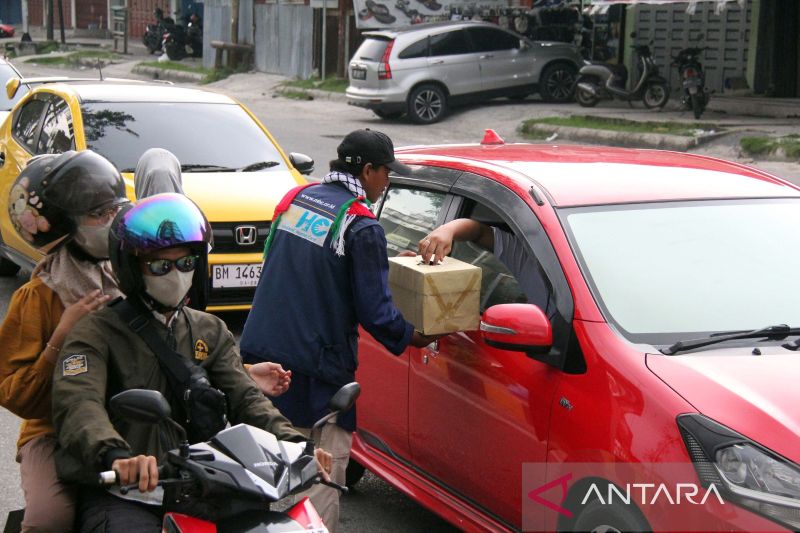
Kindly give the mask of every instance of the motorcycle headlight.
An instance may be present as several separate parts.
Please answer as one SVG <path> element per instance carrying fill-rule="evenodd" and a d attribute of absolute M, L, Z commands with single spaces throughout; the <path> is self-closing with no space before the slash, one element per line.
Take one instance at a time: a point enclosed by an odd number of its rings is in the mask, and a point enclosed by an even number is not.
<path fill-rule="evenodd" d="M 707 487 L 712 483 L 726 493 L 728 499 L 739 505 L 793 529 L 800 529 L 800 466 L 770 451 L 749 439 L 701 415 L 680 415 L 677 420 L 688 451 L 703 485 Z"/>

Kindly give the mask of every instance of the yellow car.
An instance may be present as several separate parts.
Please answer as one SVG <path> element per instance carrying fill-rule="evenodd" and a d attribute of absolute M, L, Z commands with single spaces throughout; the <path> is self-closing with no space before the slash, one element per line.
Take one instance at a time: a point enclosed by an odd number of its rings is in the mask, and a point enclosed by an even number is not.
<path fill-rule="evenodd" d="M 118 80 L 21 80 L 33 87 L 15 106 L 0 128 L 0 275 L 14 275 L 21 266 L 30 268 L 43 256 L 14 230 L 11 219 L 9 195 L 12 184 L 28 160 L 36 154 L 92 149 L 112 161 L 124 175 L 129 197 L 134 200 L 133 173 L 140 156 L 149 148 L 160 147 L 175 153 L 182 166 L 184 192 L 198 204 L 211 222 L 215 244 L 210 257 L 210 292 L 209 311 L 249 309 L 261 269 L 261 255 L 275 205 L 289 189 L 306 182 L 303 175 L 313 171 L 313 160 L 302 154 L 285 154 L 264 126 L 240 103 L 224 95 L 197 89 L 160 84 Z M 20 82 L 13 78 L 7 85 L 7 93 L 11 96 Z"/>

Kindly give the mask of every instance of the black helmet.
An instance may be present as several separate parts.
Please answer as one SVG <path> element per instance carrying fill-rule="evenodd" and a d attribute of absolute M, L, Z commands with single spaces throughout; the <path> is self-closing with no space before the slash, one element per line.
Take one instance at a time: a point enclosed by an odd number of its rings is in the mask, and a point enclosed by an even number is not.
<path fill-rule="evenodd" d="M 8 202 L 9 216 L 17 232 L 27 241 L 37 248 L 48 251 L 74 233 L 77 227 L 77 217 L 98 210 L 128 203 L 124 181 L 115 166 L 102 156 L 89 150 L 79 151 L 68 151 L 62 154 L 47 154 L 32 158 L 12 185 Z"/>
<path fill-rule="evenodd" d="M 139 266 L 138 257 L 158 250 L 178 246 L 187 246 L 201 258 L 196 267 L 189 296 L 193 308 L 204 309 L 207 301 L 208 269 L 208 252 L 213 242 L 212 229 L 200 208 L 184 195 L 173 193 L 163 193 L 144 198 L 134 206 L 120 212 L 112 224 L 109 240 L 110 260 L 121 291 L 128 296 L 138 296 L 153 305 L 152 299 L 146 295 L 143 277 Z"/>

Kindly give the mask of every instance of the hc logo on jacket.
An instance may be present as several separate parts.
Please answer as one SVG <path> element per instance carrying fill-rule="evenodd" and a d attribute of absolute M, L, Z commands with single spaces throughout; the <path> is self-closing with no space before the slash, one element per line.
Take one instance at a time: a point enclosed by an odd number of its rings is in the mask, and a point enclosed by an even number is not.
<path fill-rule="evenodd" d="M 320 212 L 292 204 L 289 208 L 283 215 L 279 229 L 290 233 L 322 247 L 330 230 L 333 219 Z"/>

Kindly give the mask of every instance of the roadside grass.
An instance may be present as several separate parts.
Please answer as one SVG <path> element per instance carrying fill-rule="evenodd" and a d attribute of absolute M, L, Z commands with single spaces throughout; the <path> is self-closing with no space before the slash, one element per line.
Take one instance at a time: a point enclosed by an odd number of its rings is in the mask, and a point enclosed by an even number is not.
<path fill-rule="evenodd" d="M 152 67 L 164 70 L 173 70 L 203 74 L 207 77 L 212 75 L 214 69 L 209 69 L 174 61 L 167 61 L 163 62 L 153 61 L 144 61 L 146 62 L 141 62 L 137 65 L 143 66 Z"/>
<path fill-rule="evenodd" d="M 312 89 L 329 91 L 333 92 L 344 93 L 349 84 L 349 80 L 341 78 L 326 78 L 325 80 L 321 80 L 318 78 L 311 78 L 306 80 L 293 80 L 285 83 L 283 86 L 288 88 L 301 89 Z"/>
<path fill-rule="evenodd" d="M 615 118 L 576 115 L 568 117 L 548 117 L 524 120 L 520 128 L 521 133 L 530 139 L 541 139 L 542 132 L 534 127 L 538 124 L 571 127 L 635 133 L 653 133 L 694 137 L 698 135 L 698 130 L 707 131 L 721 131 L 719 125 L 707 123 L 693 123 L 689 125 L 677 122 L 634 121 L 630 120 Z"/>
<path fill-rule="evenodd" d="M 796 160 L 800 159 L 800 134 L 792 134 L 781 137 L 767 137 L 763 136 L 753 137 L 743 137 L 740 141 L 740 146 L 743 153 L 752 156 L 779 155 L 782 153 L 787 158 Z"/>
<path fill-rule="evenodd" d="M 313 100 L 313 96 L 308 93 L 308 92 L 284 88 L 279 90 L 279 94 L 284 97 L 292 99 L 301 100 Z"/>
<path fill-rule="evenodd" d="M 82 59 L 92 59 L 103 60 L 110 62 L 122 59 L 121 56 L 113 52 L 102 50 L 80 50 L 68 54 L 52 56 L 37 57 L 26 60 L 26 62 L 44 65 L 74 65 L 80 63 Z"/>

